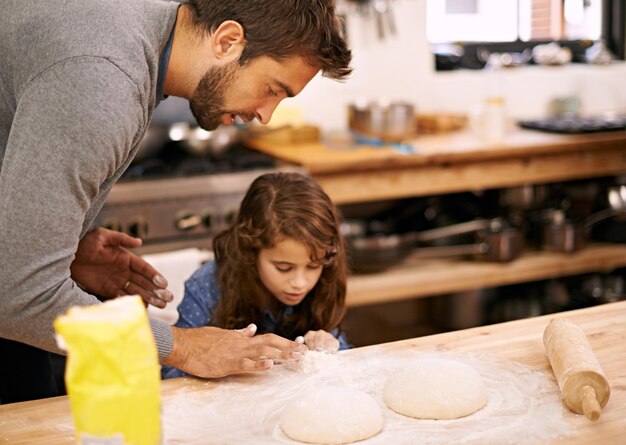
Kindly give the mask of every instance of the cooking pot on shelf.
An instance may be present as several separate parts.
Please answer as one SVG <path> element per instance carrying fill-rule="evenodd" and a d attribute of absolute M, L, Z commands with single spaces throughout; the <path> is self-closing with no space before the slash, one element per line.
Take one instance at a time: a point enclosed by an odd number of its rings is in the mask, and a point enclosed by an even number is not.
<path fill-rule="evenodd" d="M 434 258 L 473 255 L 483 260 L 501 262 L 508 262 L 518 257 L 524 246 L 523 236 L 520 230 L 509 226 L 506 221 L 500 218 L 480 219 L 419 232 L 410 232 L 402 234 L 386 234 L 364 235 L 365 230 L 357 231 L 352 227 L 352 233 L 358 233 L 352 236 L 343 224 L 342 231 L 346 241 L 353 272 L 369 273 L 378 272 L 399 263 L 409 256 L 420 258 Z M 432 246 L 428 244 L 438 240 L 475 232 L 476 242 L 471 244 Z"/>
<path fill-rule="evenodd" d="M 595 240 L 603 242 L 622 243 L 626 243 L 626 213 L 617 215 L 615 218 L 608 219 L 601 222 L 594 226 L 591 233 L 591 238 Z M 600 205 L 612 208 L 617 211 L 626 211 L 626 178 L 620 178 L 618 183 L 607 187 L 606 191 L 600 195 Z"/>
<path fill-rule="evenodd" d="M 571 218 L 567 218 L 564 211 L 560 209 L 548 209 L 545 213 L 544 217 L 543 240 L 543 245 L 545 249 L 555 252 L 568 253 L 574 252 L 584 248 L 587 244 L 591 230 L 595 225 L 610 218 L 626 215 L 626 210 L 608 208 L 592 214 L 582 220 L 576 220 Z"/>
<path fill-rule="evenodd" d="M 504 206 L 523 211 L 540 208 L 549 198 L 549 187 L 545 185 L 526 184 L 521 186 L 502 189 L 500 192 L 500 204 Z"/>

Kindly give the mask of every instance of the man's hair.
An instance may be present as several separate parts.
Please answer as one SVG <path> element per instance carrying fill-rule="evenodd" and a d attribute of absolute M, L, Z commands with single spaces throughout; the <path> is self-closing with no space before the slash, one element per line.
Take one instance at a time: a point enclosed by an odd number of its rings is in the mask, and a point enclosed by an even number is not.
<path fill-rule="evenodd" d="M 244 29 L 246 44 L 239 61 L 241 65 L 259 56 L 267 56 L 279 60 L 294 56 L 303 57 L 312 67 L 319 67 L 325 77 L 340 80 L 346 78 L 351 72 L 351 52 L 342 34 L 340 21 L 335 12 L 335 0 L 189 0 L 195 27 L 202 32 L 213 33 L 222 22 L 229 20 L 237 21 Z"/>
<path fill-rule="evenodd" d="M 345 301 L 347 274 L 347 260 L 343 239 L 340 234 L 340 217 L 338 211 L 330 199 L 313 178 L 302 174 L 279 172 L 259 176 L 251 185 L 241 204 L 236 220 L 230 228 L 217 235 L 212 243 L 218 268 L 218 279 L 222 296 L 210 322 L 214 326 L 225 328 L 240 328 L 254 321 L 259 328 L 259 333 L 264 333 L 263 320 L 267 309 L 279 309 L 282 305 L 263 285 L 259 276 L 257 262 L 260 251 L 274 247 L 277 242 L 286 239 L 297 240 L 307 247 L 311 255 L 311 260 L 323 267 L 319 280 L 303 301 L 293 308 L 293 313 L 280 317 L 274 333 L 292 339 L 309 331 L 322 329 L 330 331 L 338 327 L 345 313 Z"/>

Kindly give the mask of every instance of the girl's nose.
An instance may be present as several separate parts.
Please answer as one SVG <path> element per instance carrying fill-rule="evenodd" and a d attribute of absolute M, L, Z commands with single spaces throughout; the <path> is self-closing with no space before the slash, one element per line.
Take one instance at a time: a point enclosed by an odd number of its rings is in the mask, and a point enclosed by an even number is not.
<path fill-rule="evenodd" d="M 290 282 L 290 286 L 296 290 L 301 290 L 305 289 L 307 285 L 307 281 L 306 274 L 301 272 L 296 272 L 291 278 Z"/>

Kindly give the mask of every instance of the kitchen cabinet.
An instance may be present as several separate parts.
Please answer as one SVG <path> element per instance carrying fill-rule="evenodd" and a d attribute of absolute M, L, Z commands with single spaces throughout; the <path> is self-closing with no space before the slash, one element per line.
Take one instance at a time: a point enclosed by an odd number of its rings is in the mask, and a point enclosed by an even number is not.
<path fill-rule="evenodd" d="M 361 146 L 348 150 L 334 151 L 319 143 L 278 144 L 260 139 L 250 142 L 254 148 L 284 161 L 302 166 L 312 174 L 337 204 L 348 204 L 393 199 L 557 182 L 624 174 L 626 170 L 626 131 L 576 135 L 562 135 L 515 129 L 501 143 L 486 143 L 470 132 L 423 136 L 407 142 L 415 149 L 410 153 L 390 147 Z M 529 252 L 511 263 L 501 264 L 443 260 L 436 261 L 410 260 L 381 273 L 351 276 L 348 286 L 348 305 L 353 306 L 449 293 L 478 288 L 553 278 L 595 271 L 608 271 L 626 265 L 626 245 L 606 245 L 594 244 L 575 254 L 559 254 L 544 252 Z"/>
<path fill-rule="evenodd" d="M 258 436 L 257 443 L 283 443 L 270 437 L 273 426 L 268 418 L 259 415 L 262 404 L 268 401 L 258 394 L 271 392 L 284 382 L 272 371 L 263 374 L 234 376 L 224 379 L 210 380 L 190 378 L 178 378 L 162 382 L 162 394 L 164 443 L 238 443 L 237 438 L 249 432 L 230 427 L 228 422 L 220 424 L 215 414 L 237 401 L 237 417 L 254 416 L 267 422 L 268 432 Z M 542 334 L 552 315 L 527 319 L 343 351 L 339 353 L 341 359 L 363 364 L 364 369 L 385 354 L 394 352 L 407 354 L 440 351 L 464 354 L 488 354 L 505 361 L 516 362 L 534 372 L 546 374 L 551 380 L 554 393 L 558 392 L 542 342 Z M 555 444 L 623 444 L 626 430 L 626 376 L 623 364 L 626 359 L 626 351 L 622 345 L 626 334 L 626 302 L 618 302 L 560 314 L 578 325 L 584 330 L 612 388 L 612 394 L 598 421 L 594 422 L 566 410 L 563 415 L 572 430 L 567 436 L 537 442 Z M 42 444 L 51 445 L 74 444 L 76 440 L 68 397 L 58 397 L 0 406 L 0 442 L 4 444 Z M 536 394 L 538 401 L 547 396 L 543 394 Z"/>

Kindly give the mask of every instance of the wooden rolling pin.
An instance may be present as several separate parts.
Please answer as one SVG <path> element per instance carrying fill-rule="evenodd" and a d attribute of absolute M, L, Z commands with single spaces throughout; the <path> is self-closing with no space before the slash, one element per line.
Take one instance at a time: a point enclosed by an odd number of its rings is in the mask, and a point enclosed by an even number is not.
<path fill-rule="evenodd" d="M 583 414 L 593 422 L 599 418 L 601 410 L 608 401 L 610 393 L 610 387 L 598 361 L 582 329 L 566 319 L 558 318 L 551 321 L 544 331 L 543 340 L 547 355 L 560 388 L 565 403 L 574 413 Z"/>

